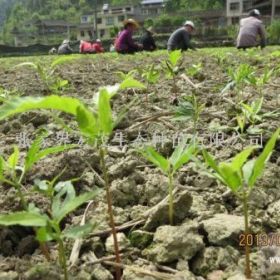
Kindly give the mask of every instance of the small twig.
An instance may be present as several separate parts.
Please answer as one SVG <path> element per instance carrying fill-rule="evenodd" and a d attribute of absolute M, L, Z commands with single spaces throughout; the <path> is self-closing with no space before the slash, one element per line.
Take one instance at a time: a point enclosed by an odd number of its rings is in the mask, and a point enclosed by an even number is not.
<path fill-rule="evenodd" d="M 176 130 L 176 128 L 170 124 L 165 120 L 163 119 L 158 120 L 161 122 L 170 129 L 172 130 Z"/>
<path fill-rule="evenodd" d="M 119 232 L 131 227 L 139 225 L 144 224 L 145 220 L 144 219 L 142 220 L 131 221 L 127 223 L 120 226 L 116 227 L 116 231 Z M 101 231 L 93 233 L 90 235 L 91 237 L 98 236 L 107 236 L 111 234 L 111 229 L 109 229 L 107 230 Z"/>
<path fill-rule="evenodd" d="M 167 116 L 171 116 L 175 114 L 172 112 L 163 112 L 165 113 L 161 113 L 153 116 L 148 117 L 140 122 L 140 123 L 135 124 L 129 127 L 128 130 L 131 130 L 136 128 L 142 125 L 147 123 L 148 122 L 154 121 L 162 117 Z"/>
<path fill-rule="evenodd" d="M 104 180 L 100 177 L 100 176 L 94 169 L 88 161 L 83 158 L 81 158 L 84 162 L 85 160 L 85 162 L 93 173 L 97 178 L 102 185 L 103 187 L 105 184 Z"/>
<path fill-rule="evenodd" d="M 115 256 L 111 256 L 105 257 L 98 259 L 95 257 L 91 256 L 94 260 L 87 262 L 86 265 L 93 265 L 101 263 L 105 261 L 108 261 L 115 260 Z M 124 254 L 120 254 L 120 255 L 122 258 Z"/>
<path fill-rule="evenodd" d="M 103 263 L 107 265 L 116 267 L 116 266 L 121 268 L 131 270 L 137 273 L 138 273 L 151 276 L 162 280 L 166 280 L 175 279 L 173 275 L 165 273 L 157 272 L 152 272 L 135 266 L 131 266 L 120 264 L 114 262 L 108 261 L 104 261 Z"/>
<path fill-rule="evenodd" d="M 82 238 L 79 238 L 75 240 L 71 253 L 69 260 L 70 264 L 70 267 L 72 267 L 77 261 L 79 257 L 80 250 L 82 245 Z M 84 212 L 82 219 L 80 223 L 81 226 L 85 225 L 86 220 L 86 216 L 90 207 L 94 201 L 90 201 L 87 206 Z"/>
<path fill-rule="evenodd" d="M 179 272 L 179 271 L 166 266 L 161 265 L 157 264 L 155 264 L 158 269 L 169 272 L 175 274 Z M 144 262 L 145 263 L 149 264 L 151 263 L 147 260 L 142 258 L 138 258 L 138 260 L 140 260 Z"/>
<path fill-rule="evenodd" d="M 142 216 L 144 217 L 148 217 L 152 212 L 153 214 L 153 211 L 163 204 L 166 203 L 167 200 L 168 202 L 169 196 L 168 194 L 166 197 L 157 204 L 143 213 Z M 177 191 L 178 191 L 178 187 L 175 187 L 172 193 L 173 193 L 174 196 Z"/>

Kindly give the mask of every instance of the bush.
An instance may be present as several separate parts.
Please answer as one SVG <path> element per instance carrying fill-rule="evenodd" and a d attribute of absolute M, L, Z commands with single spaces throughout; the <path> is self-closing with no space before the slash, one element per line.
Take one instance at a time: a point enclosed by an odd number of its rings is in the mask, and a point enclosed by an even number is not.
<path fill-rule="evenodd" d="M 275 20 L 268 28 L 268 34 L 269 42 L 275 44 L 276 44 L 280 43 L 280 36 L 279 38 L 280 30 L 280 20 Z"/>

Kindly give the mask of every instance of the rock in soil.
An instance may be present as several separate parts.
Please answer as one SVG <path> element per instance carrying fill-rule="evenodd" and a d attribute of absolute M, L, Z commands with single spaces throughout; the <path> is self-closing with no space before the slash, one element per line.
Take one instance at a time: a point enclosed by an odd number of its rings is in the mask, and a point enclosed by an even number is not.
<path fill-rule="evenodd" d="M 121 232 L 122 233 L 117 233 L 117 238 L 119 246 L 119 250 L 122 251 L 123 251 L 129 247 L 130 245 L 130 243 L 129 239 L 126 238 L 125 234 Z M 107 238 L 106 242 L 105 247 L 106 245 L 106 251 L 109 253 L 114 253 L 114 248 L 113 235 L 111 235 Z"/>
<path fill-rule="evenodd" d="M 155 233 L 153 242 L 150 247 L 143 251 L 143 254 L 147 256 L 150 260 L 155 261 L 159 263 L 168 263 L 172 262 L 177 261 L 182 258 L 183 259 L 189 260 L 204 247 L 204 244 L 201 236 L 197 233 L 198 226 L 196 222 L 190 221 L 185 223 L 180 226 L 162 226 L 158 228 Z"/>
<path fill-rule="evenodd" d="M 200 225 L 206 233 L 208 240 L 210 244 L 220 246 L 235 245 L 235 246 L 239 244 L 239 236 L 244 229 L 244 221 L 243 217 L 239 216 L 223 214 L 217 214 L 211 218 L 207 220 L 201 222 Z"/>
<path fill-rule="evenodd" d="M 185 191 L 181 192 L 177 192 L 174 197 L 173 199 L 174 207 L 174 223 L 176 224 L 183 221 L 188 215 L 192 204 L 192 197 L 188 191 Z M 155 229 L 159 226 L 161 225 L 168 224 L 169 222 L 168 210 L 169 208 L 168 200 L 164 203 L 160 204 L 151 211 L 149 216 L 144 227 L 144 229 L 150 231 Z"/>

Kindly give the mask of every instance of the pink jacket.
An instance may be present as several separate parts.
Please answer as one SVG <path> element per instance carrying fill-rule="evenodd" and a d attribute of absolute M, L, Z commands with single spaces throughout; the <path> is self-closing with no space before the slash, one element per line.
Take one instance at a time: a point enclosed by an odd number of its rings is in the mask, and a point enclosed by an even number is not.
<path fill-rule="evenodd" d="M 240 27 L 239 34 L 237 40 L 237 47 L 252 47 L 256 46 L 260 44 L 263 48 L 265 46 L 266 42 L 265 29 L 263 24 L 262 21 L 255 17 L 251 16 L 240 20 Z M 257 40 L 259 34 L 261 40 L 259 44 Z"/>

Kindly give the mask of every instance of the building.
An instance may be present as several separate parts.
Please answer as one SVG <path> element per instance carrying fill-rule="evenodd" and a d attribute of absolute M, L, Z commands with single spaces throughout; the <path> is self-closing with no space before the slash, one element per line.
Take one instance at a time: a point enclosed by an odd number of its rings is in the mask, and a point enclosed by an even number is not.
<path fill-rule="evenodd" d="M 15 27 L 12 31 L 14 38 L 14 46 L 25 46 L 30 44 L 39 43 L 57 42 L 57 40 L 62 40 L 66 38 L 71 39 L 71 33 L 76 33 L 76 25 L 67 22 L 62 20 L 41 20 L 33 20 L 25 22 L 21 27 Z"/>
<path fill-rule="evenodd" d="M 141 14 L 147 17 L 152 17 L 157 16 L 163 13 L 164 12 L 166 0 L 143 0 L 141 3 Z"/>
<path fill-rule="evenodd" d="M 267 23 L 271 21 L 272 9 L 273 0 L 227 0 L 226 11 L 227 17 L 227 21 L 228 25 L 233 24 L 237 24 L 241 18 L 247 15 L 249 10 L 254 9 L 259 9 L 260 11 L 263 16 L 263 20 Z M 275 8 L 275 17 L 279 17 L 280 13 L 280 0 L 274 0 Z"/>
<path fill-rule="evenodd" d="M 80 24 L 78 28 L 78 33 L 77 40 L 90 40 L 94 38 L 106 39 L 114 36 L 123 25 L 123 22 L 125 19 L 132 18 L 139 14 L 139 7 L 130 5 L 114 6 L 109 6 L 108 4 L 104 4 L 102 9 L 98 10 L 96 14 L 97 14 L 97 21 L 96 19 L 97 27 L 97 31 L 98 33 L 96 37 L 95 30 L 96 30 L 95 23 L 95 18 L 94 13 L 87 15 L 83 15 L 81 18 Z"/>

